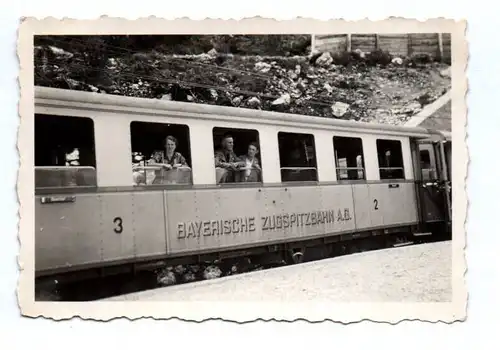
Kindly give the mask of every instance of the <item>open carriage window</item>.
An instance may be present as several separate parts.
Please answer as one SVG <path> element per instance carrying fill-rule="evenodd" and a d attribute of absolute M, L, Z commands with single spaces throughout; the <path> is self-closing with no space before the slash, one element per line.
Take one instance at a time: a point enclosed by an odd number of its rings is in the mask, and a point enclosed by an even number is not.
<path fill-rule="evenodd" d="M 131 132 L 131 139 L 132 153 L 131 157 L 132 169 L 132 177 L 134 185 L 138 186 L 149 185 L 159 185 L 192 184 L 191 159 L 189 129 L 187 125 L 169 124 L 161 123 L 141 122 L 133 121 L 130 126 Z"/>
<path fill-rule="evenodd" d="M 431 164 L 430 153 L 428 150 L 420 150 L 420 160 L 422 169 L 427 169 L 431 168 Z"/>
<path fill-rule="evenodd" d="M 278 141 L 280 157 L 281 178 L 282 182 L 299 181 L 317 181 L 317 166 L 314 142 L 314 136 L 310 134 L 302 134 L 296 133 L 278 132 Z"/>
<path fill-rule="evenodd" d="M 424 181 L 429 181 L 436 180 L 437 178 L 437 172 L 434 166 L 433 165 L 433 160 L 431 157 L 431 152 L 427 149 L 420 149 L 420 163 L 421 167 L 422 179 Z"/>
<path fill-rule="evenodd" d="M 404 172 L 402 149 L 401 142 L 397 140 L 386 140 L 378 139 L 376 142 L 377 148 L 379 167 L 380 179 L 405 179 Z"/>
<path fill-rule="evenodd" d="M 365 180 L 365 174 L 363 152 L 362 142 L 361 138 L 341 137 L 334 136 L 333 139 L 337 177 L 338 180 Z"/>
<path fill-rule="evenodd" d="M 259 135 L 256 130 L 227 128 L 221 128 L 217 127 L 213 129 L 214 151 L 214 162 L 217 184 L 230 183 L 243 183 L 247 182 L 256 183 L 262 182 L 262 170 L 260 158 L 260 148 Z"/>
<path fill-rule="evenodd" d="M 35 114 L 34 134 L 35 138 L 35 188 L 51 188 L 97 186 L 94 134 L 94 124 L 91 118 L 39 114 Z"/>

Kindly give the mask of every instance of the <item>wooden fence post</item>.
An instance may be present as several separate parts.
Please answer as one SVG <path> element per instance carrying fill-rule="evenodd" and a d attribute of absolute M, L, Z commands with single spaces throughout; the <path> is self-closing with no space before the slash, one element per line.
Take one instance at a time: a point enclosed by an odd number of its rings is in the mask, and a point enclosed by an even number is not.
<path fill-rule="evenodd" d="M 316 47 L 316 36 L 317 35 L 313 34 L 311 36 L 311 53 L 314 52 L 314 51 Z"/>
<path fill-rule="evenodd" d="M 379 35 L 377 34 L 375 34 L 375 51 L 377 51 L 378 50 L 380 45 L 379 40 Z"/>
<path fill-rule="evenodd" d="M 411 35 L 412 34 L 407 34 L 407 45 L 408 57 L 411 56 L 412 52 Z"/>
<path fill-rule="evenodd" d="M 439 58 L 440 62 L 443 62 L 444 58 L 443 42 L 442 33 L 438 33 L 438 40 L 439 54 Z"/>
<path fill-rule="evenodd" d="M 351 47 L 352 43 L 351 34 L 347 34 L 346 43 L 346 50 L 347 52 L 351 52 L 352 48 Z"/>

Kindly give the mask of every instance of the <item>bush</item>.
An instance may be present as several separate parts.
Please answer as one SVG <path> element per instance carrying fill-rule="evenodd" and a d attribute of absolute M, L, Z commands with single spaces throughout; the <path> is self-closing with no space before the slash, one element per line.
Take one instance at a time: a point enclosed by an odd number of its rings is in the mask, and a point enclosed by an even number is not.
<path fill-rule="evenodd" d="M 310 35 L 235 35 L 233 36 L 219 36 L 214 39 L 215 43 L 214 47 L 221 52 L 242 55 L 282 56 L 306 55 L 311 39 Z"/>
<path fill-rule="evenodd" d="M 311 35 L 120 35 L 108 35 L 94 36 L 77 35 L 73 36 L 35 36 L 35 45 L 52 45 L 72 51 L 77 47 L 90 55 L 99 56 L 110 54 L 114 57 L 126 56 L 132 52 L 156 50 L 165 54 L 195 55 L 205 53 L 214 48 L 219 52 L 250 56 L 254 55 L 271 56 L 284 56 L 307 55 L 311 42 Z"/>
<path fill-rule="evenodd" d="M 431 63 L 434 61 L 433 56 L 432 58 L 429 54 L 423 53 L 418 53 L 410 56 L 409 59 L 413 64 L 418 65 L 423 65 Z"/>
<path fill-rule="evenodd" d="M 336 53 L 332 54 L 333 62 L 333 64 L 338 65 L 346 66 L 351 65 L 357 63 L 361 60 L 361 58 L 358 52 L 353 51 L 349 52 L 345 51 L 345 52 Z"/>
<path fill-rule="evenodd" d="M 392 55 L 389 52 L 378 49 L 379 50 L 372 51 L 368 56 L 367 54 L 366 63 L 370 66 L 374 66 L 379 65 L 386 66 L 391 63 L 392 59 Z"/>

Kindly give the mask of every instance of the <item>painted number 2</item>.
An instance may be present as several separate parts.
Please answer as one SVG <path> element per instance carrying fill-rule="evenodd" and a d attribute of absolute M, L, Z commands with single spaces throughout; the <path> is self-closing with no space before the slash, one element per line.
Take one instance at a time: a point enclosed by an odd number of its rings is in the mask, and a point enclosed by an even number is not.
<path fill-rule="evenodd" d="M 114 230 L 114 232 L 118 234 L 122 233 L 123 229 L 122 223 L 122 219 L 119 217 L 115 217 L 113 221 L 115 225 Z"/>
<path fill-rule="evenodd" d="M 373 203 L 374 201 L 374 210 L 378 210 L 378 200 L 376 199 L 374 199 Z"/>

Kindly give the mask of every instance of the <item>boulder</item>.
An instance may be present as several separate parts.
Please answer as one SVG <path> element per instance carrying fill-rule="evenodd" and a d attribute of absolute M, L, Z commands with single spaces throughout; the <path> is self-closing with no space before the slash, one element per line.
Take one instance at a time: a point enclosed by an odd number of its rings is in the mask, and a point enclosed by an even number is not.
<path fill-rule="evenodd" d="M 325 90 L 329 93 L 331 93 L 333 91 L 333 87 L 328 83 L 325 83 L 323 87 L 324 87 Z"/>
<path fill-rule="evenodd" d="M 215 266 L 209 266 L 204 270 L 203 275 L 204 279 L 208 280 L 209 279 L 214 279 L 219 278 L 222 274 L 222 272 L 219 267 Z"/>
<path fill-rule="evenodd" d="M 256 97 L 252 97 L 247 101 L 247 105 L 250 107 L 256 108 L 261 106 L 261 101 Z"/>
<path fill-rule="evenodd" d="M 210 89 L 210 94 L 212 99 L 217 100 L 218 98 L 218 94 L 216 90 L 214 89 Z"/>
<path fill-rule="evenodd" d="M 345 103 L 341 102 L 336 102 L 331 106 L 332 112 L 332 114 L 336 117 L 342 117 L 347 111 L 349 107 L 349 105 Z"/>
<path fill-rule="evenodd" d="M 394 57 L 396 58 L 393 58 L 391 62 L 394 64 L 398 65 L 402 65 L 403 63 L 403 59 L 399 57 Z"/>
<path fill-rule="evenodd" d="M 323 67 L 329 66 L 333 63 L 333 59 L 329 52 L 326 52 L 320 55 L 316 60 L 316 65 Z"/>
<path fill-rule="evenodd" d="M 184 282 L 191 282 L 196 280 L 196 277 L 194 273 L 192 272 L 188 272 L 184 274 L 182 278 Z"/>
<path fill-rule="evenodd" d="M 449 67 L 445 69 L 440 71 L 440 75 L 443 77 L 451 77 L 451 67 Z"/>
<path fill-rule="evenodd" d="M 216 57 L 218 54 L 217 50 L 214 48 L 213 48 L 207 52 L 207 56 L 208 55 L 212 57 Z"/>
<path fill-rule="evenodd" d="M 172 285 L 176 283 L 176 277 L 173 271 L 164 271 L 158 275 L 157 280 L 159 284 L 165 286 Z"/>
<path fill-rule="evenodd" d="M 270 71 L 271 67 L 271 65 L 267 63 L 263 62 L 257 62 L 254 67 L 254 69 L 261 73 L 266 73 Z"/>
<path fill-rule="evenodd" d="M 241 103 L 243 99 L 243 96 L 238 96 L 234 98 L 233 97 L 232 102 L 233 106 L 237 106 L 236 107 L 240 106 Z"/>
<path fill-rule="evenodd" d="M 272 102 L 272 105 L 289 105 L 291 101 L 291 97 L 290 94 L 286 93 L 285 93 L 277 99 Z"/>

